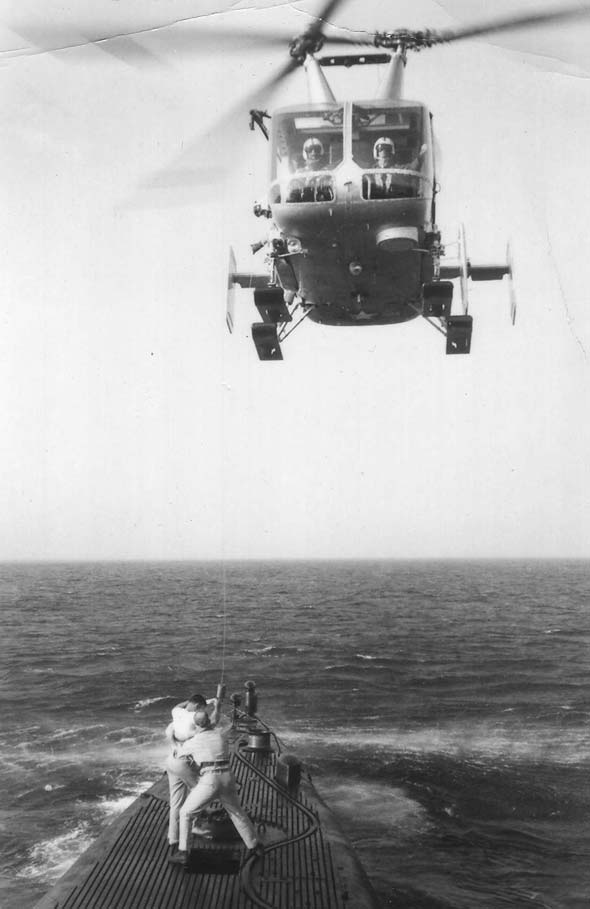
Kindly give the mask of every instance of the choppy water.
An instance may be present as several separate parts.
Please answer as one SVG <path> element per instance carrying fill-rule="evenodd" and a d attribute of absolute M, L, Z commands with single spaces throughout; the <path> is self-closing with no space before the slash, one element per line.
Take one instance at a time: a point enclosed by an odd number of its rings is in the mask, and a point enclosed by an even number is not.
<path fill-rule="evenodd" d="M 4 909 L 29 908 L 117 812 L 159 775 L 166 750 L 161 737 L 172 705 L 196 688 L 212 693 L 223 669 L 230 692 L 254 677 L 261 692 L 261 711 L 291 748 L 307 760 L 317 786 L 345 823 L 384 906 L 411 909 L 497 909 L 531 907 L 586 909 L 590 904 L 590 564 L 582 562 L 415 562 L 233 563 L 25 564 L 0 566 L 0 603 L 3 619 L 0 758 L 2 872 L 0 902 Z"/>

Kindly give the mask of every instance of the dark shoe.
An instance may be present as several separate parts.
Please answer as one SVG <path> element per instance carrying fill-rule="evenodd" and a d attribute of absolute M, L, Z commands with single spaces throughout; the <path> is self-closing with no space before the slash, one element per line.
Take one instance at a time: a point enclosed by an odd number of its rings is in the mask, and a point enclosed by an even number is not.
<path fill-rule="evenodd" d="M 184 866 L 187 861 L 187 852 L 178 850 L 167 859 L 170 864 L 180 865 Z"/>
<path fill-rule="evenodd" d="M 168 856 L 170 857 L 175 854 L 178 850 L 178 843 L 170 843 L 168 849 Z"/>

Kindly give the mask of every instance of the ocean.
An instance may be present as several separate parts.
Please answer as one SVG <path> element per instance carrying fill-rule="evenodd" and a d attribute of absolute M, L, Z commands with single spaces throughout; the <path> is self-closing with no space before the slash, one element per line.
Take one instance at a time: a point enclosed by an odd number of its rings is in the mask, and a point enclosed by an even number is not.
<path fill-rule="evenodd" d="M 2 627 L 0 774 L 2 863 L 0 905 L 5 909 L 29 909 L 122 808 L 160 776 L 167 751 L 162 735 L 172 706 L 195 690 L 212 696 L 222 675 L 229 692 L 241 690 L 246 679 L 257 681 L 261 716 L 272 724 L 287 747 L 304 759 L 318 789 L 344 824 L 384 907 L 404 909 L 588 909 L 590 901 L 590 563 L 581 561 L 480 561 L 244 562 L 0 564 Z"/>

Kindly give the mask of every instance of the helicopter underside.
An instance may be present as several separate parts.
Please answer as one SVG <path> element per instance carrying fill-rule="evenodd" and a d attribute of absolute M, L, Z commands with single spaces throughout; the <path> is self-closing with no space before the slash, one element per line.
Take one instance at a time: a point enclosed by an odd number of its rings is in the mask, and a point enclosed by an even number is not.
<path fill-rule="evenodd" d="M 252 324 L 252 337 L 260 360 L 282 360 L 281 343 L 306 319 L 329 326 L 350 326 L 399 324 L 422 316 L 446 337 L 446 354 L 467 354 L 471 347 L 472 318 L 468 313 L 467 280 L 498 280 L 512 273 L 510 261 L 497 265 L 473 266 L 467 257 L 464 235 L 461 230 L 458 242 L 459 261 L 443 265 L 440 260 L 440 235 L 429 217 L 432 209 L 428 198 L 358 201 L 350 205 L 274 205 L 272 213 L 274 220 L 265 246 L 270 270 L 267 276 L 237 272 L 232 252 L 229 273 L 227 323 L 231 332 L 233 324 L 233 287 L 237 285 L 254 289 L 254 302 L 262 321 Z M 453 279 L 459 279 L 461 314 L 453 313 Z"/>
<path fill-rule="evenodd" d="M 299 230 L 296 238 L 302 251 L 275 258 L 277 277 L 284 290 L 296 294 L 309 319 L 315 322 L 328 325 L 392 324 L 407 321 L 421 314 L 422 285 L 432 279 L 432 258 L 425 250 L 425 228 L 427 205 L 423 200 L 411 200 L 402 204 L 389 204 L 376 215 L 374 206 L 359 218 L 358 209 L 352 218 L 334 206 L 329 219 L 314 218 L 306 231 Z M 279 216 L 278 220 L 284 234 L 292 235 L 290 223 Z M 301 228 L 301 214 L 297 223 Z"/>
<path fill-rule="evenodd" d="M 277 270 L 282 286 L 297 293 L 310 320 L 322 324 L 340 326 L 400 323 L 417 317 L 420 313 L 422 283 L 429 278 L 425 273 L 429 264 L 428 258 L 413 250 L 395 253 L 375 249 L 372 253 L 355 251 L 355 256 L 339 250 L 327 248 L 311 254 L 292 256 L 288 265 L 281 262 Z"/>
<path fill-rule="evenodd" d="M 277 260 L 277 271 L 279 280 L 284 289 L 296 293 L 310 320 L 321 324 L 340 326 L 371 324 L 393 324 L 410 320 L 420 315 L 422 285 L 432 277 L 432 259 L 417 248 L 394 251 L 378 247 L 371 233 L 360 239 L 357 231 L 348 243 L 341 234 L 337 242 L 319 245 L 315 241 L 313 250 Z"/>

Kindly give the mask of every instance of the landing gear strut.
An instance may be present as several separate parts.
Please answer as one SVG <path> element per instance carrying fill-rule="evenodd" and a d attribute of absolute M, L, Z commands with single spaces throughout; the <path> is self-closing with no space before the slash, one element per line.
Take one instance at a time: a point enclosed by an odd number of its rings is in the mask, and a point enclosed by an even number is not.
<path fill-rule="evenodd" d="M 292 317 L 285 302 L 283 290 L 278 287 L 270 286 L 254 289 L 254 302 L 263 321 L 259 323 L 252 323 L 252 337 L 260 360 L 283 360 L 276 326 L 292 321 Z"/>
<path fill-rule="evenodd" d="M 508 276 L 511 311 L 511 320 L 514 325 L 516 310 L 516 302 L 512 278 L 513 273 L 510 249 L 507 250 L 506 263 L 485 265 L 472 265 L 468 257 L 467 252 L 464 228 L 462 224 L 459 231 L 457 246 L 458 252 L 456 260 L 450 263 L 441 264 L 441 257 L 444 253 L 438 232 L 432 236 L 433 241 L 430 250 L 433 262 L 434 280 L 423 285 L 421 314 L 438 330 L 446 336 L 446 354 L 469 354 L 471 347 L 473 320 L 469 313 L 469 295 L 468 280 L 483 281 L 502 280 L 503 276 Z M 459 279 L 461 315 L 452 315 L 453 283 L 451 279 Z"/>

